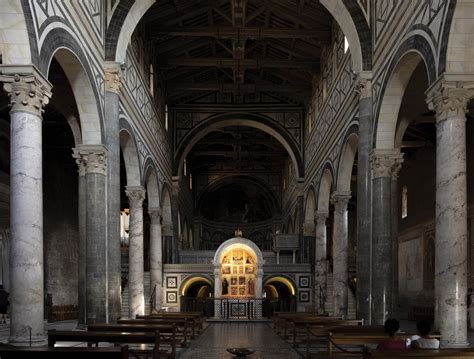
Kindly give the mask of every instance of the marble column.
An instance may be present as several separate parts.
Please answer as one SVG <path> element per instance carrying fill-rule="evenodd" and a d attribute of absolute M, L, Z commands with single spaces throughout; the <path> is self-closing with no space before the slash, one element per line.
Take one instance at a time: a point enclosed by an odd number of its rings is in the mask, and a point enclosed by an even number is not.
<path fill-rule="evenodd" d="M 38 73 L 33 75 L 26 75 L 0 76 L 1 81 L 10 98 L 11 135 L 10 140 L 10 229 L 11 233 L 10 270 L 10 316 L 11 320 L 9 342 L 14 345 L 29 345 L 30 339 L 33 345 L 41 345 L 47 343 L 44 331 L 44 279 L 43 256 L 43 189 L 42 160 L 42 109 L 49 101 L 51 84 Z"/>
<path fill-rule="evenodd" d="M 333 315 L 347 318 L 348 302 L 348 213 L 347 209 L 349 200 L 351 196 L 350 192 L 336 192 L 332 194 L 331 200 L 334 205 L 333 245 Z"/>
<path fill-rule="evenodd" d="M 101 145 L 82 145 L 74 149 L 74 156 L 79 167 L 83 167 L 85 171 L 85 280 L 85 290 L 86 324 L 103 323 L 107 321 L 107 310 L 108 306 L 107 289 L 107 247 L 106 228 L 105 224 L 107 220 L 106 192 L 107 156 L 107 150 L 105 146 Z M 78 252 L 81 256 L 81 247 Z"/>
<path fill-rule="evenodd" d="M 151 219 L 150 230 L 150 287 L 152 292 L 156 286 L 155 293 L 155 298 L 154 307 L 158 310 L 160 310 L 162 306 L 162 291 L 163 287 L 162 280 L 163 275 L 162 268 L 163 270 L 162 241 L 162 229 L 161 225 L 162 213 L 161 209 L 155 208 L 149 208 L 149 214 Z"/>
<path fill-rule="evenodd" d="M 371 321 L 372 325 L 383 325 L 386 319 L 392 317 L 392 287 L 393 283 L 392 252 L 392 235 L 391 218 L 392 214 L 391 201 L 391 186 L 393 169 L 400 166 L 402 161 L 402 154 L 397 150 L 390 149 L 386 150 L 377 149 L 373 151 L 371 158 L 373 173 L 372 198 L 373 202 L 372 213 L 373 213 L 372 228 L 372 308 Z"/>
<path fill-rule="evenodd" d="M 435 300 L 437 308 L 437 321 L 441 335 L 441 346 L 446 347 L 462 347 L 468 345 L 467 334 L 467 312 L 466 305 L 467 283 L 467 228 L 466 159 L 466 119 L 467 103 L 474 93 L 458 87 L 458 83 L 441 83 L 435 85 L 428 95 L 430 107 L 436 111 L 436 130 L 437 134 L 436 157 L 436 204 L 435 208 L 436 220 L 435 243 Z"/>
<path fill-rule="evenodd" d="M 144 188 L 140 186 L 134 187 L 126 186 L 126 194 L 129 198 L 130 206 L 129 242 L 129 317 L 134 318 L 138 315 L 144 315 L 144 256 L 143 252 L 144 248 L 143 237 L 143 207 L 142 207 L 146 192 Z"/>
<path fill-rule="evenodd" d="M 324 312 L 323 300 L 322 296 L 326 296 L 327 278 L 327 243 L 326 222 L 328 215 L 328 211 L 316 211 L 315 215 L 316 223 L 316 234 L 315 257 L 315 295 L 314 297 L 316 305 L 316 310 L 319 314 Z"/>
<path fill-rule="evenodd" d="M 396 166 L 392 167 L 391 188 L 391 212 L 392 244 L 392 315 L 397 319 L 399 316 L 399 244 L 399 221 L 401 214 L 399 206 L 399 199 L 400 195 L 398 185 L 398 178 L 399 170 L 401 167 L 401 162 L 398 167 Z"/>
<path fill-rule="evenodd" d="M 114 322 L 121 317 L 121 260 L 120 237 L 120 164 L 119 105 L 119 93 L 121 85 L 120 79 L 121 75 L 120 64 L 113 62 L 106 62 L 105 67 L 105 129 L 105 144 L 108 150 L 107 163 L 107 250 L 108 256 L 107 260 L 108 268 L 108 321 Z"/>
<path fill-rule="evenodd" d="M 371 300 L 372 296 L 371 277 L 371 179 L 369 155 L 372 147 L 372 105 L 373 107 L 370 73 L 364 73 L 359 74 L 359 79 L 356 84 L 355 89 L 359 96 L 359 125 L 358 134 L 359 138 L 358 151 L 357 174 L 357 226 L 358 230 L 357 235 L 357 282 L 356 305 L 357 319 L 364 319 L 365 323 L 371 324 Z"/>
<path fill-rule="evenodd" d="M 78 328 L 85 329 L 87 320 L 86 309 L 86 176 L 86 167 L 82 161 L 78 161 L 78 229 L 79 235 L 78 242 Z"/>

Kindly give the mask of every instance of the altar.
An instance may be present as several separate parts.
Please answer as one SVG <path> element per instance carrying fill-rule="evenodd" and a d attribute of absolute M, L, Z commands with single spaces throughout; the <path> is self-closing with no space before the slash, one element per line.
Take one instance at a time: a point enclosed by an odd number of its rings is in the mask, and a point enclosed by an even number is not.
<path fill-rule="evenodd" d="M 215 319 L 262 319 L 262 289 L 263 267 L 264 262 L 262 253 L 258 247 L 251 241 L 241 237 L 237 237 L 225 241 L 216 251 L 213 262 L 214 266 L 214 299 Z"/>

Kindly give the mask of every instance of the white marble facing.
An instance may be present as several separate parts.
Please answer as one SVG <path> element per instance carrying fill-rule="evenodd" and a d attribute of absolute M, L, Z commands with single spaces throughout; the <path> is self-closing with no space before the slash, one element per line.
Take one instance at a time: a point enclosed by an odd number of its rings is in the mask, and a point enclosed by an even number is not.
<path fill-rule="evenodd" d="M 31 64 L 31 56 L 28 33 L 24 15 L 23 12 L 21 2 L 17 0 L 0 0 L 0 52 L 2 55 L 2 60 L 3 64 Z"/>
<path fill-rule="evenodd" d="M 42 146 L 42 119 L 37 115 L 24 112 L 11 112 L 11 144 L 10 187 L 11 191 L 10 198 L 11 251 L 10 276 L 10 310 L 11 320 L 10 342 L 19 345 L 26 345 L 29 341 L 30 333 L 34 344 L 45 344 L 43 317 L 44 313 L 44 303 L 43 240 Z"/>
<path fill-rule="evenodd" d="M 347 319 L 348 299 L 348 284 L 347 282 L 348 274 L 348 215 L 347 208 L 350 197 L 351 197 L 349 193 L 333 193 L 332 200 L 335 208 L 334 213 L 333 240 L 333 315 L 339 316 L 342 315 Z"/>
<path fill-rule="evenodd" d="M 127 186 L 126 193 L 130 202 L 129 246 L 129 278 L 128 282 L 129 288 L 129 317 L 134 318 L 138 315 L 144 315 L 144 267 L 143 244 L 143 201 L 145 197 L 145 190 L 141 187 L 133 187 Z"/>

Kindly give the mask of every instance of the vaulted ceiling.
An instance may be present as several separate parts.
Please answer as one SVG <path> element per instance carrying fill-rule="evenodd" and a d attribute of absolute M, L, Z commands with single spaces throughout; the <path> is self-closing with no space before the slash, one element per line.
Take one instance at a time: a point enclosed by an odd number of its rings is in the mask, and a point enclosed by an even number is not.
<path fill-rule="evenodd" d="M 319 2 L 304 0 L 270 1 L 261 0 L 159 0 L 145 17 L 146 35 L 153 49 L 156 69 L 165 81 L 168 102 L 173 103 L 183 96 L 196 93 L 221 92 L 243 94 L 264 91 L 299 100 L 308 96 L 311 91 L 312 76 L 319 71 L 322 48 L 329 43 L 331 37 L 332 17 Z"/>

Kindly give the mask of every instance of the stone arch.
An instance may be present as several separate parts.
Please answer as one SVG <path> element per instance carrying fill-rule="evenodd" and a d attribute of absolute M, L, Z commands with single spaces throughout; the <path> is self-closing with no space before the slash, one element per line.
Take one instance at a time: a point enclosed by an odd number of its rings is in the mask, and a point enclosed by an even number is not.
<path fill-rule="evenodd" d="M 351 189 L 351 183 L 352 171 L 356 154 L 358 150 L 358 136 L 355 131 L 350 129 L 348 133 L 344 142 L 343 148 L 340 155 L 339 163 L 339 167 L 337 173 L 336 191 L 349 192 Z"/>
<path fill-rule="evenodd" d="M 272 283 L 277 282 L 282 284 L 287 287 L 289 291 L 292 295 L 296 295 L 297 287 L 297 286 L 292 278 L 284 274 L 274 274 L 268 276 L 264 278 L 263 283 L 264 287 Z"/>
<path fill-rule="evenodd" d="M 308 191 L 306 197 L 304 220 L 305 231 L 309 232 L 312 234 L 314 231 L 315 227 L 314 216 L 315 216 L 316 204 L 315 194 L 313 186 L 311 186 Z"/>
<path fill-rule="evenodd" d="M 401 103 L 407 86 L 414 71 L 421 61 L 425 63 L 430 84 L 433 79 L 433 68 L 430 72 L 430 61 L 427 62 L 423 54 L 416 50 L 412 49 L 404 53 L 399 57 L 395 57 L 387 73 L 383 92 L 381 94 L 382 99 L 379 106 L 377 120 L 374 133 L 375 137 L 375 148 L 382 149 L 393 149 L 395 145 L 396 130 Z"/>
<path fill-rule="evenodd" d="M 372 55 L 370 37 L 368 39 L 369 49 L 366 44 L 364 47 L 364 53 L 362 50 L 361 41 L 359 37 L 358 29 L 348 9 L 345 5 L 343 0 L 320 0 L 320 2 L 328 11 L 333 17 L 341 28 L 349 43 L 349 44 L 354 71 L 359 72 L 371 69 L 371 61 L 370 59 Z M 361 28 L 362 23 L 358 22 L 359 28 Z M 367 38 L 366 34 L 364 38 Z"/>
<path fill-rule="evenodd" d="M 317 211 L 323 211 L 329 213 L 329 209 L 330 197 L 332 192 L 333 184 L 333 179 L 334 179 L 332 167 L 329 163 L 325 165 L 321 178 L 319 186 L 317 206 Z"/>
<path fill-rule="evenodd" d="M 142 182 L 141 180 L 139 159 L 135 141 L 132 133 L 127 129 L 122 128 L 120 132 L 120 145 L 123 155 L 126 170 L 127 186 L 131 186 L 136 187 L 141 186 Z"/>
<path fill-rule="evenodd" d="M 148 204 L 149 208 L 155 209 L 160 208 L 160 203 L 159 186 L 155 168 L 152 161 L 149 157 L 145 163 L 145 183 L 147 192 Z"/>
<path fill-rule="evenodd" d="M 72 122 L 68 119 L 76 141 L 80 140 L 81 144 L 99 144 L 103 143 L 103 125 L 101 116 L 100 105 L 96 91 L 90 80 L 90 76 L 83 62 L 73 51 L 66 47 L 55 48 L 55 50 L 48 59 L 48 63 L 47 72 L 49 72 L 50 64 L 53 57 L 57 60 L 64 72 L 68 80 L 72 90 L 79 115 L 80 129 Z M 76 138 L 80 135 L 80 138 Z"/>
<path fill-rule="evenodd" d="M 32 63 L 32 51 L 37 53 L 36 37 L 29 35 L 28 30 L 33 27 L 30 14 L 29 3 L 26 1 L 18 1 L 14 2 L 8 2 L 8 5 L 0 7 L 0 17 L 2 20 L 0 23 L 0 47 L 2 55 L 2 64 L 6 65 L 15 64 L 23 64 L 27 65 Z M 8 30 L 11 30 L 13 24 L 14 26 L 14 36 L 4 33 Z"/>
<path fill-rule="evenodd" d="M 451 2 L 447 15 L 443 39 L 441 46 L 439 74 L 446 71 L 448 73 L 465 73 L 470 74 L 474 73 L 474 48 L 472 45 L 474 42 L 474 29 L 472 25 L 474 22 L 474 3 L 469 0 L 458 0 L 455 2 Z"/>
<path fill-rule="evenodd" d="M 173 176 L 179 176 L 182 172 L 183 162 L 189 152 L 196 143 L 206 135 L 213 131 L 224 127 L 233 126 L 244 126 L 258 129 L 274 137 L 287 151 L 292 161 L 294 168 L 297 168 L 299 176 L 303 178 L 304 172 L 304 163 L 297 143 L 292 139 L 287 131 L 282 127 L 278 125 L 272 120 L 264 116 L 259 116 L 252 114 L 226 114 L 213 117 L 200 123 L 186 135 L 182 142 L 177 149 L 175 157 L 175 161 L 173 167 Z"/>
<path fill-rule="evenodd" d="M 185 296 L 187 291 L 193 284 L 201 282 L 208 284 L 210 287 L 214 287 L 213 280 L 209 275 L 200 274 L 198 275 L 191 275 L 182 281 L 180 286 L 179 289 L 179 293 L 181 296 Z"/>
<path fill-rule="evenodd" d="M 137 25 L 147 11 L 153 4 L 156 0 L 143 0 L 137 1 L 121 0 L 114 13 L 110 22 L 106 36 L 105 49 L 106 60 L 115 61 L 122 64 L 125 60 L 127 48 L 133 33 Z"/>

